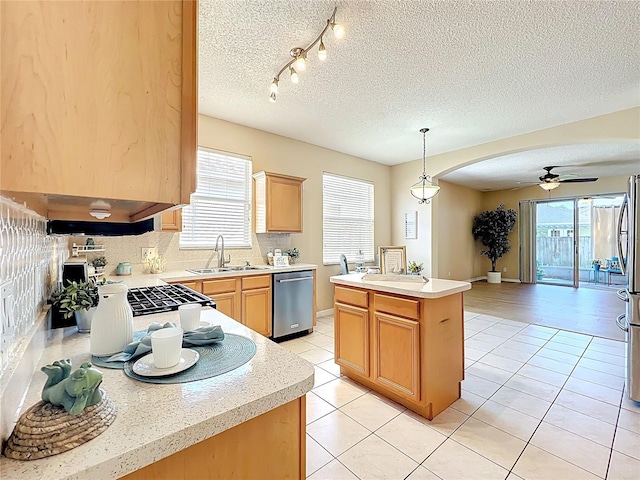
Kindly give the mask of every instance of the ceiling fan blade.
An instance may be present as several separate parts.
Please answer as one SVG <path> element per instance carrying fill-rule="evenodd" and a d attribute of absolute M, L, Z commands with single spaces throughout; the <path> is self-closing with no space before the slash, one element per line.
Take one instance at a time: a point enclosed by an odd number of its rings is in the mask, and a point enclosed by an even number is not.
<path fill-rule="evenodd" d="M 579 183 L 594 182 L 598 180 L 598 178 L 592 178 L 577 178 L 571 179 L 559 180 L 560 183 Z"/>

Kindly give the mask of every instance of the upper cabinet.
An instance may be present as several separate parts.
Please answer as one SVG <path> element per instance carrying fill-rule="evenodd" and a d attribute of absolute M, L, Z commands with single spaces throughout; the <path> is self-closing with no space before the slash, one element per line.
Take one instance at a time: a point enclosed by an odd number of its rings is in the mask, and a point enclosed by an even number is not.
<path fill-rule="evenodd" d="M 307 179 L 262 171 L 253 175 L 255 182 L 256 233 L 302 233 L 302 183 Z"/>
<path fill-rule="evenodd" d="M 96 220 L 88 215 L 90 209 L 110 209 L 113 215 L 109 220 L 132 221 L 149 217 L 174 205 L 189 203 L 189 197 L 195 187 L 195 167 L 197 147 L 197 38 L 197 2 L 193 0 L 156 1 L 115 1 L 53 2 L 43 1 L 1 2 L 0 28 L 1 52 L 1 168 L 0 188 L 5 195 L 18 197 L 45 209 L 49 218 Z"/>

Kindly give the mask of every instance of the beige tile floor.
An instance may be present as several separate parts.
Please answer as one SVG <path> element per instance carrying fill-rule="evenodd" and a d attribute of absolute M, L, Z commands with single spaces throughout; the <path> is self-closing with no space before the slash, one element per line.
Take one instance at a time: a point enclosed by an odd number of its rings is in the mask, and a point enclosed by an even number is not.
<path fill-rule="evenodd" d="M 615 480 L 640 479 L 640 405 L 627 399 L 624 393 L 625 353 L 624 343 L 465 311 L 465 376 L 462 398 L 431 422 L 340 375 L 333 361 L 333 317 L 321 317 L 313 334 L 280 344 L 314 364 L 316 372 L 314 389 L 307 396 L 307 476 L 312 480 L 387 479 L 520 479 L 531 480 L 608 479 Z"/>

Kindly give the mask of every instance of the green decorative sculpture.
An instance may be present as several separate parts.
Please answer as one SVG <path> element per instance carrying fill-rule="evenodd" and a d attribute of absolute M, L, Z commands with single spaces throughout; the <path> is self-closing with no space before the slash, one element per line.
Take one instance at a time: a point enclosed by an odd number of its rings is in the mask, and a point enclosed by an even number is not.
<path fill-rule="evenodd" d="M 102 381 L 102 372 L 92 367 L 91 363 L 87 362 L 82 363 L 79 369 L 71 373 L 71 362 L 68 358 L 53 362 L 53 364 L 44 366 L 41 370 L 49 377 L 43 388 L 42 401 L 64 407 L 67 413 L 74 415 L 81 413 L 87 407 L 98 404 L 102 401 L 102 393 L 98 387 Z"/>

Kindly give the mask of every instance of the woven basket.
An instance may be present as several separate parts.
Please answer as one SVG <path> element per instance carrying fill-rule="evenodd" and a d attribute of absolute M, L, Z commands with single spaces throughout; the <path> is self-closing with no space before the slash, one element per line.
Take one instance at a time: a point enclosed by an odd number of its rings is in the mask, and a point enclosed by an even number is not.
<path fill-rule="evenodd" d="M 115 419 L 117 410 L 114 404 L 102 390 L 103 399 L 100 403 L 86 408 L 83 412 L 77 415 L 69 415 L 63 407 L 41 401 L 34 405 L 21 416 L 7 442 L 4 452 L 5 456 L 18 460 L 35 460 L 65 452 L 85 443 L 103 433 Z"/>

